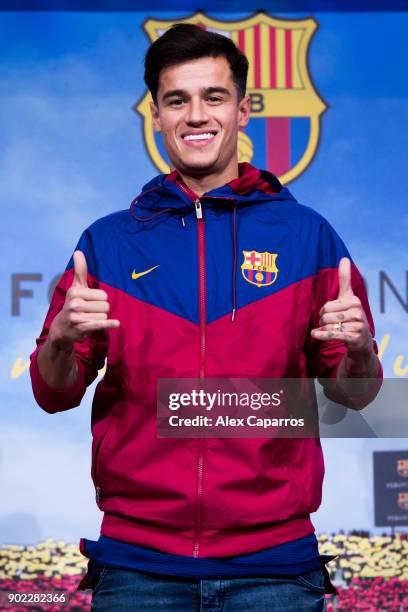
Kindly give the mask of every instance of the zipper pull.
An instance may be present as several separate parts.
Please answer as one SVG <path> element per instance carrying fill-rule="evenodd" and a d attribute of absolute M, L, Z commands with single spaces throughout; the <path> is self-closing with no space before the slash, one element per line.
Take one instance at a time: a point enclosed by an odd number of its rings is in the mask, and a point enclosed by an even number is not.
<path fill-rule="evenodd" d="M 197 219 L 199 220 L 203 218 L 201 203 L 199 199 L 198 199 L 194 202 L 196 213 Z"/>

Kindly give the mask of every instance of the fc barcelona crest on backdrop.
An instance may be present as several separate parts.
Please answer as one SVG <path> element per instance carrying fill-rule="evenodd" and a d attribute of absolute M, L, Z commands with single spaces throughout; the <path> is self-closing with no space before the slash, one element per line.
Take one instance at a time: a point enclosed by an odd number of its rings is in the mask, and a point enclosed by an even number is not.
<path fill-rule="evenodd" d="M 400 476 L 406 478 L 408 478 L 408 459 L 398 459 L 397 462 L 397 471 Z"/>
<path fill-rule="evenodd" d="M 408 510 L 408 493 L 404 492 L 400 493 L 398 493 L 398 506 L 403 510 Z"/>
<path fill-rule="evenodd" d="M 276 259 L 279 255 L 267 252 L 247 251 L 243 251 L 244 260 L 241 266 L 242 274 L 246 281 L 259 287 L 267 286 L 272 284 L 276 281 L 279 271 L 276 265 Z"/>
<path fill-rule="evenodd" d="M 277 175 L 283 183 L 287 183 L 300 175 L 309 165 L 317 149 L 320 130 L 320 117 L 327 107 L 315 89 L 310 76 L 307 59 L 311 39 L 318 26 L 314 19 L 287 20 L 274 18 L 262 12 L 241 21 L 221 21 L 210 18 L 201 12 L 191 16 L 183 19 L 165 20 L 148 19 L 143 26 L 151 41 L 155 40 L 167 29 L 175 23 L 193 23 L 231 38 L 246 55 L 249 61 L 248 85 L 247 92 L 251 98 L 251 119 L 244 132 L 240 132 L 238 143 L 239 160 L 250 162 Z M 149 110 L 150 95 L 148 91 L 135 107 L 142 117 L 145 143 L 152 160 L 160 172 L 167 173 L 169 169 L 160 136 L 154 133 Z"/>

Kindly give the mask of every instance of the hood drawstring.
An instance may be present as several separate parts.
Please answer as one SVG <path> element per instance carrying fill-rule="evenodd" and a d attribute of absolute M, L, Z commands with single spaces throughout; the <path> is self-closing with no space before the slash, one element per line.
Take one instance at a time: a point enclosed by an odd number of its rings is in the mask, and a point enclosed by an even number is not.
<path fill-rule="evenodd" d="M 152 220 L 165 213 L 175 213 L 180 215 L 181 219 L 182 226 L 185 227 L 184 213 L 176 209 L 167 207 L 160 210 L 149 216 L 138 216 L 135 211 L 136 205 L 139 199 L 143 196 L 151 192 L 159 190 L 161 186 L 156 186 L 142 192 L 134 198 L 130 205 L 129 211 L 133 218 L 140 222 L 147 222 Z"/>
<path fill-rule="evenodd" d="M 130 205 L 129 210 L 130 214 L 138 221 L 142 222 L 149 221 L 166 212 L 171 212 L 172 209 L 168 208 L 163 209 L 159 211 L 148 217 L 144 216 L 145 217 L 139 217 L 135 212 L 136 205 L 139 199 L 145 195 L 151 192 L 159 190 L 159 186 L 155 186 L 147 190 L 140 192 L 132 201 Z"/>
<path fill-rule="evenodd" d="M 130 213 L 137 221 L 144 222 L 150 221 L 163 214 L 164 213 L 169 213 L 173 212 L 173 209 L 169 208 L 162 209 L 161 211 L 156 212 L 150 216 L 146 217 L 141 217 L 137 216 L 133 209 L 131 207 L 130 212 Z"/>
<path fill-rule="evenodd" d="M 235 321 L 236 309 L 237 305 L 236 296 L 236 282 L 237 260 L 237 206 L 234 202 L 233 217 L 233 259 L 232 282 L 232 308 L 231 321 L 233 322 Z"/>

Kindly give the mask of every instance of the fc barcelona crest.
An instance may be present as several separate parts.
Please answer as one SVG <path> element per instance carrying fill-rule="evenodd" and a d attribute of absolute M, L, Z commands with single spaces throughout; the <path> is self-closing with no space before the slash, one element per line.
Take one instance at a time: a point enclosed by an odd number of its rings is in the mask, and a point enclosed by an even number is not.
<path fill-rule="evenodd" d="M 404 492 L 400 493 L 398 493 L 398 505 L 401 509 L 406 510 L 408 510 L 408 493 Z"/>
<path fill-rule="evenodd" d="M 312 18 L 293 20 L 277 19 L 262 12 L 240 21 L 221 21 L 213 19 L 201 12 L 183 19 L 164 20 L 148 19 L 143 26 L 152 42 L 175 23 L 192 23 L 231 38 L 249 60 L 247 91 L 251 98 L 251 119 L 244 132 L 239 133 L 238 145 L 239 161 L 250 162 L 257 167 L 268 170 L 279 177 L 282 183 L 288 183 L 303 173 L 311 162 L 318 147 L 321 115 L 327 107 L 315 89 L 310 76 L 307 59 L 311 39 L 319 24 Z M 152 160 L 160 172 L 168 174 L 169 168 L 161 139 L 153 130 L 149 106 L 151 95 L 147 92 L 135 108 L 142 115 L 145 144 Z"/>
<path fill-rule="evenodd" d="M 406 478 L 408 478 L 408 459 L 398 459 L 397 462 L 397 471 L 400 476 Z"/>
<path fill-rule="evenodd" d="M 243 251 L 244 260 L 241 266 L 242 274 L 246 281 L 259 287 L 267 286 L 272 284 L 276 281 L 279 271 L 276 265 L 276 260 L 279 254 L 274 254 L 267 252 L 247 251 Z"/>

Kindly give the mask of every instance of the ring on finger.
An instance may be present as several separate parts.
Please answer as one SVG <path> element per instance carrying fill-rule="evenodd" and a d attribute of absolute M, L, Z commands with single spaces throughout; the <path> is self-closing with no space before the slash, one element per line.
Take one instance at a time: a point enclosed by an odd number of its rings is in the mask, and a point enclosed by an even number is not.
<path fill-rule="evenodd" d="M 342 332 L 343 330 L 343 323 L 340 321 L 339 321 L 334 324 L 334 330 L 337 332 Z"/>

